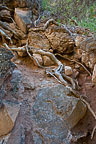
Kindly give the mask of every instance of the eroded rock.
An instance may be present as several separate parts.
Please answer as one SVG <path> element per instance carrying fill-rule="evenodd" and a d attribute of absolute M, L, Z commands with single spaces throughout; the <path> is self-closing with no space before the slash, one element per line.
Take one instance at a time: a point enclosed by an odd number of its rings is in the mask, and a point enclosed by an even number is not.
<path fill-rule="evenodd" d="M 32 118 L 34 130 L 34 136 L 33 134 L 34 142 L 37 143 L 48 143 L 52 144 L 53 143 L 58 144 L 65 143 L 65 144 L 69 143 L 68 136 L 68 130 L 76 125 L 80 119 L 82 119 L 86 112 L 86 105 L 77 98 L 73 97 L 72 95 L 68 96 L 70 92 L 68 89 L 61 85 L 59 85 L 52 87 L 48 87 L 43 89 L 38 93 L 37 98 L 33 106 L 32 111 Z"/>
<path fill-rule="evenodd" d="M 62 27 L 62 28 L 58 26 L 54 25 L 51 25 L 51 26 L 47 28 L 45 34 L 49 41 L 53 50 L 57 52 L 62 54 L 67 53 L 65 54 L 72 53 L 74 50 L 74 45 L 75 43 L 72 37 L 73 36 L 69 36 L 71 35 Z"/>
<path fill-rule="evenodd" d="M 29 45 L 35 47 L 33 48 L 45 49 L 49 50 L 51 48 L 50 43 L 46 37 L 43 32 L 33 32 L 33 31 L 28 34 Z"/>
<path fill-rule="evenodd" d="M 24 9 L 16 8 L 15 9 L 14 19 L 16 23 L 22 31 L 26 34 L 28 30 L 27 27 L 27 25 L 31 24 L 30 25 L 32 24 L 32 11 L 27 10 L 29 9 Z"/>
<path fill-rule="evenodd" d="M 4 86 L 5 85 L 3 85 L 5 81 L 6 81 L 9 76 L 10 78 L 10 74 L 11 75 L 13 70 L 15 67 L 15 65 L 10 61 L 12 60 L 10 60 L 13 56 L 12 52 L 11 52 L 8 50 L 4 48 L 0 48 L 0 96 L 3 96 L 4 94 L 4 89 L 3 91 Z"/>
<path fill-rule="evenodd" d="M 21 106 L 20 110 L 15 122 L 15 125 L 12 131 L 11 135 L 8 140 L 7 144 L 22 144 L 20 143 L 24 144 L 22 143 L 27 144 L 31 144 L 35 143 L 33 142 L 33 138 L 32 134 L 33 130 L 32 124 L 33 126 L 31 116 L 31 108 L 28 102 L 26 101 L 25 100 Z"/>
<path fill-rule="evenodd" d="M 79 47 L 81 47 L 77 49 L 76 53 L 78 56 L 76 57 L 81 58 L 81 62 L 85 64 L 85 65 L 93 70 L 94 66 L 96 62 L 96 38 L 92 37 L 88 37 L 90 38 L 86 37 L 83 41 L 83 38 L 82 41 L 78 44 L 80 44 Z"/>

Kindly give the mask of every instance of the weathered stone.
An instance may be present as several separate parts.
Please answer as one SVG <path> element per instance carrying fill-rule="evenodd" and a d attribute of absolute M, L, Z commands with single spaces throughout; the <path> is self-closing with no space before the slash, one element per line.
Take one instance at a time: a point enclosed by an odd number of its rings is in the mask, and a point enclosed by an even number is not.
<path fill-rule="evenodd" d="M 82 42 L 82 41 L 86 39 L 86 37 L 81 35 L 78 35 L 75 39 L 75 43 L 76 47 L 80 47 L 80 45 Z"/>
<path fill-rule="evenodd" d="M 31 115 L 31 108 L 28 102 L 26 101 L 25 100 L 21 106 L 20 110 L 16 119 L 14 128 L 13 129 L 11 135 L 8 140 L 7 144 L 22 144 L 20 143 L 25 144 L 31 144 L 35 143 L 33 141 L 33 137 L 32 135 L 33 131 Z"/>
<path fill-rule="evenodd" d="M 45 49 L 49 50 L 51 48 L 50 44 L 48 40 L 44 34 L 43 32 L 32 32 L 34 31 L 31 32 L 30 31 L 28 35 L 29 45 L 34 47 L 37 48 L 41 49 Z"/>
<path fill-rule="evenodd" d="M 43 64 L 45 66 L 52 66 L 50 65 L 54 64 L 54 62 L 50 60 L 50 58 L 46 56 L 43 56 L 43 60 L 42 57 L 38 54 L 33 54 L 34 58 L 36 58 L 41 66 Z M 38 65 L 35 61 L 35 65 L 37 65 L 38 67 Z"/>
<path fill-rule="evenodd" d="M 11 17 L 10 11 L 6 10 L 1 10 L 0 13 L 0 20 L 4 20 L 7 21 L 5 20 L 9 21 L 8 20 L 12 21 L 10 17 Z"/>
<path fill-rule="evenodd" d="M 21 57 L 26 57 L 28 55 L 26 51 L 21 51 L 23 52 L 18 52 L 18 55 Z"/>
<path fill-rule="evenodd" d="M 75 54 L 74 57 L 82 60 L 80 61 L 85 64 L 85 65 L 93 70 L 94 66 L 96 63 L 96 38 L 92 37 L 89 37 L 89 38 L 86 36 L 77 36 L 75 40 L 75 42 L 76 46 L 77 46 L 75 50 Z"/>
<path fill-rule="evenodd" d="M 41 4 L 41 2 L 40 1 L 42 0 L 40 0 L 38 1 L 38 0 L 2 0 L 2 3 L 7 5 L 7 6 L 11 8 L 16 8 L 16 7 L 19 7 L 19 8 L 26 8 L 27 7 L 27 8 L 30 8 L 30 7 L 33 8 L 34 7 L 36 9 L 37 8 L 38 10 L 39 4 Z M 39 3 L 40 2 L 40 3 Z"/>
<path fill-rule="evenodd" d="M 16 97 L 14 98 L 18 98 L 16 99 L 21 98 L 23 97 L 24 87 L 22 81 L 22 75 L 21 71 L 17 70 L 14 70 L 12 74 L 11 83 L 11 91 L 13 92 L 10 94 Z"/>
<path fill-rule="evenodd" d="M 48 143 L 53 144 L 53 143 L 57 144 L 66 143 L 64 144 L 69 144 L 68 135 L 68 130 L 76 125 L 80 119 L 82 119 L 85 114 L 86 110 L 86 105 L 77 98 L 74 97 L 67 88 L 61 85 L 56 85 L 58 86 L 44 88 L 41 90 L 40 90 L 38 94 L 35 102 L 32 108 L 32 118 L 34 130 L 34 135 L 33 135 L 35 144 L 36 143 Z"/>
<path fill-rule="evenodd" d="M 24 89 L 27 90 L 34 90 L 35 88 L 35 86 L 33 82 L 25 81 L 23 82 L 24 86 Z"/>
<path fill-rule="evenodd" d="M 67 53 L 72 53 L 74 50 L 74 45 L 75 43 L 72 37 L 73 36 L 70 36 L 68 32 L 62 27 L 62 28 L 58 26 L 54 25 L 51 26 L 46 29 L 46 30 L 45 34 L 48 39 L 50 42 L 52 49 L 57 52 L 63 54 L 64 53 L 69 54 Z"/>
<path fill-rule="evenodd" d="M 21 46 L 22 45 L 22 42 L 21 43 L 22 39 L 25 39 L 26 38 L 26 34 L 24 34 L 24 32 L 22 30 L 17 28 L 16 24 L 13 23 L 10 23 L 10 27 L 11 27 L 11 29 L 15 29 L 16 32 L 19 37 L 19 39 L 14 35 L 14 37 L 15 39 L 13 39 L 13 42 L 14 42 L 15 46 Z M 16 40 L 15 39 L 16 39 Z M 18 40 L 18 41 L 17 41 Z M 20 42 L 19 42 L 20 41 Z"/>
<path fill-rule="evenodd" d="M 43 57 L 44 61 L 44 65 L 46 66 L 50 66 L 54 64 L 54 63 L 52 60 L 51 61 L 49 57 L 45 56 Z"/>
<path fill-rule="evenodd" d="M 96 52 L 90 52 L 92 53 L 88 52 L 82 52 L 82 56 L 81 59 L 82 63 L 83 63 L 88 67 L 92 69 L 93 69 L 96 62 Z"/>
<path fill-rule="evenodd" d="M 24 33 L 27 33 L 27 25 L 32 24 L 32 12 L 27 10 L 28 9 L 24 9 L 16 8 L 15 9 L 14 19 L 16 23 Z"/>
<path fill-rule="evenodd" d="M 81 50 L 82 48 L 82 54 L 81 61 L 88 67 L 92 69 L 93 69 L 95 64 L 96 64 L 96 38 L 94 38 L 90 37 L 92 38 L 87 38 L 86 40 L 81 43 L 80 48 Z"/>
<path fill-rule="evenodd" d="M 73 71 L 72 73 L 72 68 L 69 66 L 65 66 L 64 69 L 66 75 L 72 75 Z"/>
<path fill-rule="evenodd" d="M 92 78 L 92 80 L 95 84 L 96 82 L 96 65 L 95 63 L 94 68 Z"/>
<path fill-rule="evenodd" d="M 2 106 L 0 108 L 0 136 L 3 136 L 9 133 L 12 129 L 14 125 L 12 120 L 8 113 L 6 108 L 4 104 L 2 104 Z"/>
<path fill-rule="evenodd" d="M 15 66 L 10 60 L 13 56 L 12 52 L 4 48 L 0 48 L 0 89 L 6 79 L 9 77 L 7 76 L 10 76 Z M 1 88 L 0 91 L 0 96 L 2 92 L 1 93 Z"/>

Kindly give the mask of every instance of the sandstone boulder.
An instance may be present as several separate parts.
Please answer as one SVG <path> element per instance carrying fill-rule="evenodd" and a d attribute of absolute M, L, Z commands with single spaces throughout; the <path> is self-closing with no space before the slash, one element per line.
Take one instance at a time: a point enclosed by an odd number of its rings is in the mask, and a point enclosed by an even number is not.
<path fill-rule="evenodd" d="M 32 11 L 30 11 L 26 9 L 15 8 L 15 12 L 14 17 L 16 23 L 19 27 L 24 33 L 27 33 L 27 25 L 32 24 Z"/>
<path fill-rule="evenodd" d="M 96 38 L 89 37 L 91 38 L 88 38 L 81 43 L 80 48 L 82 50 L 82 54 L 81 61 L 88 67 L 92 69 L 93 69 L 96 62 Z"/>
<path fill-rule="evenodd" d="M 36 48 L 49 50 L 51 48 L 50 44 L 48 40 L 44 34 L 43 32 L 32 32 L 34 31 L 30 32 L 29 33 L 28 35 L 29 45 L 35 47 Z"/>
<path fill-rule="evenodd" d="M 12 120 L 8 113 L 6 108 L 4 104 L 1 104 L 0 109 L 0 136 L 3 136 L 8 134 L 12 129 L 14 125 Z"/>
<path fill-rule="evenodd" d="M 53 25 L 49 26 L 46 30 L 45 34 L 48 39 L 50 42 L 51 46 L 54 51 L 62 54 L 67 53 L 65 54 L 72 53 L 74 50 L 74 45 L 75 43 L 72 37 L 73 36 L 69 36 L 71 35 L 62 27 L 56 26 L 57 25 Z"/>

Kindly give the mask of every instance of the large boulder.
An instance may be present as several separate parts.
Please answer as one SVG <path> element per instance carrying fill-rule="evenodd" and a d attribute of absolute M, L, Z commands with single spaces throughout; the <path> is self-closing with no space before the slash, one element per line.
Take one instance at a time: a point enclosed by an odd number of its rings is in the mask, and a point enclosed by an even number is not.
<path fill-rule="evenodd" d="M 22 31 L 26 34 L 28 29 L 27 30 L 27 26 L 32 24 L 32 11 L 31 10 L 25 9 L 15 8 L 15 12 L 14 17 L 16 23 Z"/>
<path fill-rule="evenodd" d="M 79 98 L 75 98 L 70 92 L 67 88 L 61 85 L 56 85 L 58 86 L 43 88 L 45 89 L 40 90 L 37 96 L 37 98 L 32 108 L 32 118 L 34 133 L 33 137 L 35 143 L 47 143 L 54 144 L 52 143 L 59 144 L 63 143 L 67 144 L 67 143 L 69 144 L 68 135 L 68 131 L 78 123 L 80 119 L 82 119 L 86 112 L 86 106 Z"/>
<path fill-rule="evenodd" d="M 96 38 L 94 37 L 77 36 L 75 40 L 75 45 L 76 43 L 77 48 L 75 52 L 76 52 L 75 55 L 77 58 L 81 58 L 81 62 L 83 63 L 88 67 L 93 70 L 94 66 L 96 63 Z"/>
<path fill-rule="evenodd" d="M 81 43 L 80 48 L 81 50 L 82 48 L 82 59 L 81 59 L 84 64 L 88 67 L 92 69 L 93 69 L 95 64 L 96 64 L 96 38 L 89 37 L 91 38 L 88 38 L 84 41 Z"/>
<path fill-rule="evenodd" d="M 46 29 L 45 34 L 49 41 L 53 50 L 56 52 L 63 54 L 65 53 L 68 54 L 73 52 L 74 51 L 74 47 L 75 43 L 72 36 L 71 36 L 65 28 L 59 26 L 53 25 L 50 26 Z"/>
<path fill-rule="evenodd" d="M 34 47 L 35 48 L 44 49 L 49 50 L 51 47 L 49 40 L 48 40 L 43 32 L 32 32 L 34 31 L 30 32 L 29 33 L 28 35 L 29 45 Z"/>

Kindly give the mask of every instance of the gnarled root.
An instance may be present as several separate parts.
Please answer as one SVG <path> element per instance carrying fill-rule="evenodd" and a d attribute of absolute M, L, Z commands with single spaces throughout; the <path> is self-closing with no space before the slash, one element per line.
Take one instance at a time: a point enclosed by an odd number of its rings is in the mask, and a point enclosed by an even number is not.
<path fill-rule="evenodd" d="M 49 19 L 44 25 L 43 27 L 37 28 L 32 28 L 28 31 L 36 31 L 34 32 L 39 31 L 45 31 L 51 23 L 57 25 L 58 26 L 62 26 L 63 28 L 63 30 L 64 28 L 67 33 L 70 33 L 68 34 L 72 36 L 72 32 L 64 25 L 60 23 L 58 23 L 53 19 Z"/>
<path fill-rule="evenodd" d="M 0 29 L 0 34 L 2 37 L 2 39 L 5 38 L 10 41 L 11 44 L 13 44 L 12 40 L 4 31 Z"/>
<path fill-rule="evenodd" d="M 69 85 L 67 81 L 69 81 L 71 84 L 73 89 L 76 89 L 76 87 L 75 83 L 73 79 L 69 77 L 64 74 L 64 65 L 53 55 L 55 54 L 50 53 L 50 52 L 39 49 L 38 49 L 31 47 L 31 49 L 28 45 L 28 41 L 26 44 L 26 46 L 17 48 L 9 48 L 7 44 L 5 44 L 5 47 L 10 50 L 13 51 L 27 51 L 27 53 L 30 57 L 31 59 L 37 63 L 38 67 L 40 67 L 46 69 L 46 67 L 40 65 L 37 59 L 35 58 L 34 57 L 32 54 L 38 54 L 42 56 L 40 57 L 46 56 L 50 58 L 54 63 L 55 64 L 59 65 L 58 66 L 57 69 L 53 70 L 53 72 L 49 72 L 47 69 L 47 75 L 48 73 L 52 76 L 62 84 L 66 86 L 70 86 Z"/>
<path fill-rule="evenodd" d="M 4 22 L 0 21 L 0 26 L 6 30 L 10 31 L 11 33 L 15 35 L 17 39 L 21 39 L 20 35 L 17 34 L 14 30 L 10 28 L 9 24 Z"/>

